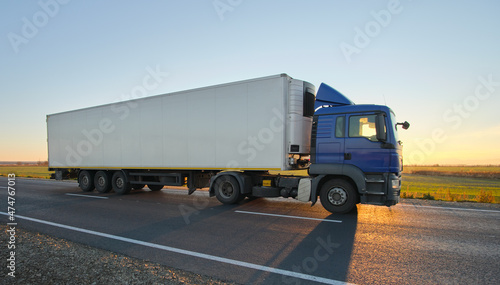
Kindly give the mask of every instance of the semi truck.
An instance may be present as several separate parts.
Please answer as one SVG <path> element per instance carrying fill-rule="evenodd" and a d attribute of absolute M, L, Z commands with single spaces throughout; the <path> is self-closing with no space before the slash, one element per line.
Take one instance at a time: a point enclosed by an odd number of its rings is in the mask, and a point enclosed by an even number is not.
<path fill-rule="evenodd" d="M 208 188 L 210 197 L 214 196 L 223 204 L 238 203 L 247 197 L 285 197 L 315 204 L 319 199 L 324 208 L 332 213 L 346 213 L 352 211 L 358 203 L 390 206 L 399 203 L 402 167 L 402 144 L 398 137 L 398 128 L 408 129 L 409 123 L 397 123 L 394 112 L 385 105 L 357 105 L 335 89 L 323 83 L 317 89 L 311 83 L 293 78 L 286 74 L 271 76 L 142 98 L 78 110 L 47 115 L 48 151 L 49 170 L 54 171 L 54 179 L 77 178 L 82 191 L 114 192 L 124 194 L 146 187 L 153 191 L 159 191 L 165 186 L 185 186 L 189 195 L 198 189 Z"/>

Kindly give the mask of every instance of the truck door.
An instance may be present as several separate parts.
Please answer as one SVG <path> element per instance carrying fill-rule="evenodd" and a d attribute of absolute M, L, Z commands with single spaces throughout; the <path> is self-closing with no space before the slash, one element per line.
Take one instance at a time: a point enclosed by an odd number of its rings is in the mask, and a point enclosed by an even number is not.
<path fill-rule="evenodd" d="M 376 125 L 376 120 L 377 116 L 374 112 L 370 114 L 351 114 L 347 116 L 347 132 L 345 140 L 345 164 L 351 164 L 359 168 L 366 173 L 378 173 L 387 172 L 390 162 L 389 149 L 382 148 L 383 142 L 377 140 Z"/>
<path fill-rule="evenodd" d="M 317 147 L 316 154 L 316 163 L 323 164 L 340 164 L 344 162 L 345 132 L 345 115 L 323 115 L 322 116 L 318 116 L 316 132 Z"/>

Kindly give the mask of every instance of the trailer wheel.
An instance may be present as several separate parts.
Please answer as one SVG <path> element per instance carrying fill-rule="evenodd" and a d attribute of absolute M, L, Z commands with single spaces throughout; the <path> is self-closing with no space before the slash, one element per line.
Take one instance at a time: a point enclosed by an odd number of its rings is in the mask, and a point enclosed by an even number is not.
<path fill-rule="evenodd" d="M 164 185 L 149 185 L 148 183 L 148 188 L 152 191 L 161 191 L 159 190 L 163 189 Z"/>
<path fill-rule="evenodd" d="M 93 172 L 85 170 L 84 170 L 80 172 L 78 177 L 79 187 L 80 187 L 82 191 L 87 192 L 93 191 L 95 187 L 94 184 L 94 177 Z"/>
<path fill-rule="evenodd" d="M 217 198 L 221 203 L 226 204 L 232 204 L 240 202 L 245 196 L 241 195 L 240 188 L 238 181 L 233 177 L 228 175 L 224 175 L 216 179 L 214 184 L 214 188 L 215 194 Z"/>
<path fill-rule="evenodd" d="M 349 182 L 342 179 L 332 179 L 323 185 L 320 191 L 320 197 L 321 203 L 325 209 L 333 213 L 342 214 L 350 212 L 356 208 L 356 204 L 358 200 L 358 196 L 353 186 Z"/>
<path fill-rule="evenodd" d="M 97 191 L 101 193 L 106 193 L 110 191 L 112 189 L 111 180 L 110 174 L 106 171 L 98 171 L 95 175 L 94 180 L 94 184 Z"/>
<path fill-rule="evenodd" d="M 135 190 L 139 190 L 143 189 L 146 185 L 144 184 L 132 184 L 131 187 Z"/>
<path fill-rule="evenodd" d="M 126 174 L 122 171 L 117 171 L 113 174 L 112 179 L 112 186 L 114 190 L 117 194 L 126 194 L 130 192 L 132 187 L 131 186 L 131 185 L 128 181 Z"/>

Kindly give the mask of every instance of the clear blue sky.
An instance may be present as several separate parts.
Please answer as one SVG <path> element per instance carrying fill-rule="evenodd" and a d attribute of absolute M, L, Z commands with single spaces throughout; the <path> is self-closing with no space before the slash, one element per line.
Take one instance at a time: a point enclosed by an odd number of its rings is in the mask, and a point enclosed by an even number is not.
<path fill-rule="evenodd" d="M 43 0 L 39 1 L 3 1 L 0 5 L 0 59 L 1 125 L 0 160 L 47 160 L 45 115 L 123 100 L 131 97 L 132 92 L 142 85 L 148 69 L 159 70 L 158 80 L 148 88 L 146 96 L 281 73 L 319 85 L 323 81 L 337 89 L 356 103 L 386 104 L 392 108 L 400 121 L 408 120 L 412 126 L 399 137 L 404 141 L 405 163 L 432 164 L 500 164 L 500 121 L 497 117 L 500 104 L 500 1 L 257 1 L 236 0 L 176 1 L 94 1 Z"/>

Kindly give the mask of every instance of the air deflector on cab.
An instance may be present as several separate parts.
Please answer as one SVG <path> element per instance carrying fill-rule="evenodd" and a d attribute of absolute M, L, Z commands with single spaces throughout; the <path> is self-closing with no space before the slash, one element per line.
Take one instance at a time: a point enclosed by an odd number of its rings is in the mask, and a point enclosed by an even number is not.
<path fill-rule="evenodd" d="M 316 95 L 315 109 L 325 105 L 332 106 L 330 105 L 335 105 L 339 106 L 344 105 L 355 105 L 354 103 L 342 94 L 330 86 L 322 82 Z"/>

